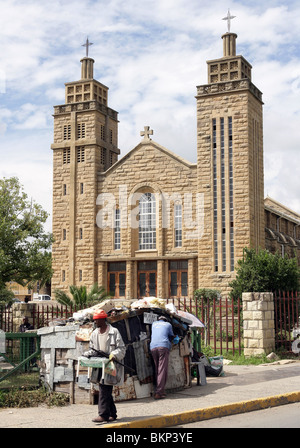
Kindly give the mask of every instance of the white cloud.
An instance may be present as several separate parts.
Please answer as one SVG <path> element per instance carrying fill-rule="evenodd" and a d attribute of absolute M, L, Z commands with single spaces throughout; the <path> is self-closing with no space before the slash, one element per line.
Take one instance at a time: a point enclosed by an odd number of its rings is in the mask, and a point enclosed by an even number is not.
<path fill-rule="evenodd" d="M 64 83 L 80 79 L 80 60 L 84 55 L 83 44 L 87 36 L 94 43 L 89 52 L 95 60 L 94 77 L 109 87 L 109 106 L 119 111 L 119 145 L 122 156 L 140 141 L 140 131 L 147 124 L 154 130 L 153 140 L 193 162 L 196 162 L 196 86 L 207 82 L 206 60 L 222 57 L 221 35 L 226 31 L 226 23 L 221 19 L 228 13 L 223 1 L 193 0 L 189 2 L 182 0 L 111 0 L 74 0 L 43 2 L 35 0 L 0 0 L 0 39 L 2 50 L 0 54 L 0 176 L 18 175 L 35 199 L 51 213 L 52 155 L 50 148 L 53 138 L 53 104 L 64 104 Z M 236 0 L 229 6 L 235 17 L 231 29 L 238 34 L 237 53 L 242 55 L 253 65 L 252 81 L 263 92 L 264 114 L 265 193 L 300 213 L 299 178 L 297 168 L 299 164 L 300 64 L 299 36 L 300 6 L 298 1 L 267 0 L 263 2 Z"/>

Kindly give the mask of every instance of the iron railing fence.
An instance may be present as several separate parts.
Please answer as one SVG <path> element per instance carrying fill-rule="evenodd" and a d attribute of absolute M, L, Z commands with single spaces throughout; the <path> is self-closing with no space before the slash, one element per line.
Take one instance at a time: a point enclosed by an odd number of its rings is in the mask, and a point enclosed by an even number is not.
<path fill-rule="evenodd" d="M 236 353 L 241 354 L 243 347 L 243 331 L 242 308 L 242 303 L 240 299 L 236 300 L 221 297 L 212 299 L 205 299 L 203 297 L 197 300 L 182 298 L 184 299 L 167 299 L 167 301 L 173 303 L 177 309 L 189 312 L 197 317 L 206 326 L 199 330 L 201 337 L 201 346 L 205 347 L 209 346 L 215 354 L 224 354 L 230 352 L 234 355 Z"/>
<path fill-rule="evenodd" d="M 275 346 L 277 350 L 282 350 L 283 352 L 294 353 L 293 348 L 293 344 L 296 338 L 300 336 L 300 292 L 274 292 L 274 307 L 275 329 Z"/>
<path fill-rule="evenodd" d="M 242 302 L 240 299 L 236 300 L 221 297 L 218 299 L 212 299 L 208 300 L 203 298 L 197 300 L 184 298 L 167 299 L 167 303 L 173 303 L 177 309 L 189 312 L 193 314 L 201 320 L 205 326 L 200 332 L 202 346 L 210 346 L 214 352 L 222 354 L 227 352 L 238 353 L 240 354 L 243 348 L 243 327 Z M 281 349 L 287 352 L 291 352 L 293 343 L 295 339 L 295 330 L 300 329 L 300 293 L 275 292 L 274 299 L 275 339 L 276 349 Z M 70 307 L 59 305 L 38 305 L 31 310 L 32 316 L 30 321 L 35 329 L 48 326 L 50 322 L 56 319 L 66 319 L 72 316 L 74 312 L 79 311 L 80 307 Z M 13 332 L 13 327 L 12 308 L 0 307 L 0 330 L 7 332 Z"/>

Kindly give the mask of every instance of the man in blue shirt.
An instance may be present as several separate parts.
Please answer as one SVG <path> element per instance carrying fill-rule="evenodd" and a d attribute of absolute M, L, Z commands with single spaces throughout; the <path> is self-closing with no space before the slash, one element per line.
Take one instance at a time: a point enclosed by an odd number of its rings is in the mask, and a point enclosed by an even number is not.
<path fill-rule="evenodd" d="M 152 324 L 152 333 L 150 347 L 151 353 L 154 361 L 156 374 L 156 392 L 154 396 L 155 400 L 156 399 L 166 398 L 165 390 L 164 390 L 167 379 L 168 369 L 168 364 L 169 354 L 174 336 L 173 330 L 171 325 L 164 316 L 160 316 L 157 321 Z"/>

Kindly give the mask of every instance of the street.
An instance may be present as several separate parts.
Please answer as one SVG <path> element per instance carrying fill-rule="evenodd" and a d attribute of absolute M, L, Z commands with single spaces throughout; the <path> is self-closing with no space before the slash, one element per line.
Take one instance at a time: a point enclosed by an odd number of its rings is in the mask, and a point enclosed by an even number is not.
<path fill-rule="evenodd" d="M 300 428 L 300 402 L 261 410 L 225 417 L 196 422 L 176 427 L 177 428 Z"/>

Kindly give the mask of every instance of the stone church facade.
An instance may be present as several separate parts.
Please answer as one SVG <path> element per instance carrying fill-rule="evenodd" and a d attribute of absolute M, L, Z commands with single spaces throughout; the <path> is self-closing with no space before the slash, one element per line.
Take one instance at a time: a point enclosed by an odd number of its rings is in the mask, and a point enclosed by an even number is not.
<path fill-rule="evenodd" d="M 149 296 L 168 298 L 192 298 L 196 288 L 215 288 L 225 293 L 229 291 L 228 283 L 235 277 L 234 268 L 238 259 L 242 257 L 244 247 L 267 248 L 273 252 L 279 249 L 284 254 L 300 256 L 300 216 L 270 198 L 264 198 L 263 135 L 263 110 L 262 94 L 251 81 L 251 66 L 242 56 L 236 55 L 236 34 L 229 32 L 223 35 L 223 58 L 208 61 L 208 84 L 197 87 L 196 99 L 197 113 L 197 163 L 191 163 L 178 156 L 151 139 L 153 131 L 145 125 L 140 143 L 119 160 L 118 135 L 118 113 L 108 106 L 108 88 L 93 78 L 93 60 L 87 56 L 81 60 L 81 80 L 65 83 L 65 104 L 54 107 L 53 176 L 53 266 L 52 291 L 58 288 L 67 291 L 70 285 L 85 285 L 89 287 L 97 282 L 111 292 L 114 297 L 133 299 Z"/>

